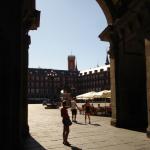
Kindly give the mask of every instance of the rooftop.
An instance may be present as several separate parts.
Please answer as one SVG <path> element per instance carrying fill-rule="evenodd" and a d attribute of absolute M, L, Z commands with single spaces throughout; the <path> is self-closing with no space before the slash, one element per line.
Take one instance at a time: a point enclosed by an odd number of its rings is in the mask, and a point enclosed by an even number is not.
<path fill-rule="evenodd" d="M 90 72 L 93 73 L 97 70 L 97 72 L 100 72 L 100 70 L 106 71 L 109 67 L 110 69 L 110 65 L 103 65 L 103 66 L 92 68 L 84 70 L 82 70 L 81 69 L 80 74 L 84 74 L 85 73 L 89 74 Z"/>

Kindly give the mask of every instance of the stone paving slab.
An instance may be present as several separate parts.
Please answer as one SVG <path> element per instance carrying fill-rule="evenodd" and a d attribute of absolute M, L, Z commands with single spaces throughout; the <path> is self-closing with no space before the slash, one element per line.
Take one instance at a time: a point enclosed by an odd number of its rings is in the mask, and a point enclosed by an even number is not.
<path fill-rule="evenodd" d="M 78 123 L 73 123 L 71 127 L 70 126 L 69 142 L 72 144 L 71 147 L 66 146 L 62 144 L 62 129 L 63 129 L 61 116 L 60 115 L 60 109 L 46 109 L 40 104 L 29 104 L 29 119 L 28 117 L 29 123 L 30 131 L 32 138 L 28 139 L 25 146 L 27 150 L 150 150 L 150 139 L 146 137 L 146 133 L 139 132 L 120 128 L 117 128 L 110 125 L 110 120 L 112 119 L 108 117 L 92 116 L 91 117 L 92 124 L 85 124 L 84 121 L 84 115 L 80 115 L 79 112 L 77 118 Z M 69 114 L 71 117 L 71 112 L 69 109 Z"/>

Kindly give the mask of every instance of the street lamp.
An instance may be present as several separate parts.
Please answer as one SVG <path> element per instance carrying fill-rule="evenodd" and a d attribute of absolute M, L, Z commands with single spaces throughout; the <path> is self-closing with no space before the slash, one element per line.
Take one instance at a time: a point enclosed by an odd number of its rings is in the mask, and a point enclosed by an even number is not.
<path fill-rule="evenodd" d="M 51 84 L 51 95 L 52 101 L 54 99 L 55 93 L 55 89 L 53 88 L 55 88 L 54 84 L 55 78 L 57 75 L 57 73 L 53 70 L 49 70 L 51 71 L 47 74 L 48 78 L 49 80 L 50 78 Z"/>
<path fill-rule="evenodd" d="M 72 97 L 75 97 L 76 95 L 76 90 L 74 86 L 72 86 L 71 89 L 71 93 Z"/>

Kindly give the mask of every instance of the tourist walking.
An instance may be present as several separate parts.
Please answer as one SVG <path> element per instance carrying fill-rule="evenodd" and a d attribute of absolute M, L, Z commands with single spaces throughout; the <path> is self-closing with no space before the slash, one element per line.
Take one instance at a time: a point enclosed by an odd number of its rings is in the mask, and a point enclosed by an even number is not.
<path fill-rule="evenodd" d="M 88 100 L 87 100 L 85 104 L 84 104 L 85 118 L 85 123 L 86 125 L 86 120 L 88 116 L 89 124 L 91 124 L 90 114 L 91 112 L 91 106 Z"/>
<path fill-rule="evenodd" d="M 72 117 L 72 121 L 77 122 L 76 118 L 77 116 L 77 107 L 79 109 L 76 102 L 76 98 L 74 97 L 71 101 L 71 107 Z"/>
<path fill-rule="evenodd" d="M 63 127 L 63 144 L 68 146 L 72 145 L 68 142 L 68 136 L 70 131 L 69 127 L 72 123 L 68 114 L 68 109 L 67 111 L 68 108 L 66 104 L 67 104 L 66 101 L 63 101 L 62 104 L 63 107 L 61 109 L 61 113 L 62 121 L 64 126 Z"/>

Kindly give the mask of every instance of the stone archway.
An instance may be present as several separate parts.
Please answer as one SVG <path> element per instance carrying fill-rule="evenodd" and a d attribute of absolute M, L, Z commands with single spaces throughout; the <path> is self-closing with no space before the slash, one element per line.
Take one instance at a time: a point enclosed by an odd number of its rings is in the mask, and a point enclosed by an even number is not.
<path fill-rule="evenodd" d="M 146 71 L 145 50 L 144 46 L 145 34 L 149 29 L 150 24 L 148 20 L 149 9 L 150 3 L 146 0 L 140 2 L 135 0 L 131 2 L 123 2 L 118 0 L 114 1 L 109 5 L 106 1 L 97 0 L 97 1 L 103 10 L 107 20 L 109 24 L 107 28 L 100 34 L 100 39 L 106 41 L 110 42 L 111 70 L 111 84 L 112 82 L 111 89 L 113 94 L 112 97 L 112 119 L 111 124 L 120 127 L 135 129 L 142 129 L 140 128 L 146 129 L 148 125 L 148 133 L 149 129 L 148 121 L 149 111 L 147 111 L 147 103 L 149 98 L 146 98 L 146 92 L 149 97 L 148 92 L 150 90 L 146 90 L 146 73 L 148 71 L 148 67 Z M 117 7 L 114 9 L 112 8 L 112 4 L 116 4 Z M 115 14 L 116 11 L 119 15 Z M 122 8 L 122 12 L 120 8 Z M 149 85 L 148 81 L 147 85 Z"/>
<path fill-rule="evenodd" d="M 139 1 L 137 0 L 130 1 L 130 0 L 123 1 L 119 0 L 113 0 L 109 1 L 103 0 L 97 0 L 97 2 L 100 6 L 105 14 L 108 25 L 104 31 L 100 35 L 100 39 L 106 41 L 110 42 L 110 49 L 109 51 L 111 59 L 111 79 L 112 101 L 112 119 L 111 124 L 120 127 L 130 128 L 134 129 L 137 128 L 141 128 L 141 127 L 146 129 L 148 126 L 148 132 L 149 130 L 150 122 L 148 122 L 147 116 L 150 116 L 149 111 L 147 113 L 147 100 L 146 95 L 148 95 L 149 90 L 146 89 L 146 71 L 145 50 L 144 43 L 145 37 L 144 33 L 150 28 L 150 22 L 148 21 L 150 16 L 149 8 L 150 4 L 148 0 Z M 29 22 L 31 18 L 27 19 L 27 25 Z M 25 29 L 29 30 L 28 25 Z M 26 36 L 24 32 L 24 37 Z"/>
<path fill-rule="evenodd" d="M 137 38 L 135 35 L 134 26 L 136 26 L 137 33 L 141 27 L 138 27 L 140 23 L 139 24 L 140 19 L 138 17 L 141 9 L 145 8 L 147 0 L 137 3 L 137 0 L 130 2 L 122 2 L 118 0 L 112 1 L 110 3 L 103 0 L 96 0 L 102 9 L 105 15 L 107 20 L 108 26 L 100 35 L 101 40 L 110 42 L 110 51 L 109 51 L 111 58 L 111 79 L 112 101 L 112 119 L 111 124 L 119 127 L 132 128 L 132 129 L 137 128 L 141 128 L 139 127 L 146 128 L 147 126 L 147 117 L 146 94 L 146 90 L 145 86 L 146 84 L 145 77 L 146 77 L 145 65 L 144 54 L 143 56 L 144 49 L 143 47 L 144 39 L 142 34 L 137 34 Z M 136 68 L 135 72 L 138 73 L 133 76 L 135 67 Z M 136 95 L 138 92 L 139 96 Z M 126 9 L 128 5 L 128 9 Z M 123 10 L 119 8 L 123 8 Z"/>
<path fill-rule="evenodd" d="M 112 93 L 111 91 L 111 99 L 112 115 L 111 124 L 115 126 L 116 126 L 116 90 L 115 73 L 115 58 L 113 53 L 112 55 L 113 47 L 113 42 L 110 36 L 110 27 L 112 24 L 113 20 L 110 10 L 109 10 L 107 5 L 106 4 L 103 0 L 97 0 L 97 1 L 99 5 L 103 11 L 107 21 L 108 27 L 106 27 L 106 29 L 99 35 L 101 36 L 99 36 L 102 41 L 106 41 L 110 43 L 110 48 L 108 53 L 110 54 L 110 75 L 111 89 Z"/>
<path fill-rule="evenodd" d="M 114 67 L 112 72 L 115 72 L 113 78 L 115 82 L 111 81 L 115 87 L 111 87 L 115 90 L 114 101 L 114 114 L 113 116 L 117 126 L 122 127 L 134 127 L 132 128 L 141 127 L 148 128 L 148 134 L 149 132 L 150 120 L 148 123 L 147 115 L 150 116 L 149 107 L 149 67 L 146 68 L 146 61 L 149 65 L 149 54 L 146 50 L 146 59 L 145 56 L 145 34 L 149 33 L 150 29 L 150 4 L 149 0 L 131 0 L 133 1 L 128 0 L 124 1 L 118 0 L 107 1 L 101 0 L 97 0 L 98 3 L 103 10 L 109 26 L 101 33 L 100 38 L 110 42 L 110 53 L 113 60 Z M 1 78 L 2 80 L 0 85 L 1 89 L 1 95 L 4 99 L 0 101 L 1 107 L 0 111 L 1 119 L 0 136 L 2 145 L 7 149 L 23 149 L 23 142 L 26 134 L 28 135 L 27 109 L 26 92 L 26 82 L 27 78 L 26 75 L 27 71 L 28 47 L 30 43 L 30 38 L 28 35 L 28 31 L 32 29 L 36 29 L 38 25 L 39 13 L 35 8 L 35 0 L 20 0 L 9 1 L 9 6 L 7 0 L 0 5 L 0 15 L 2 21 L 0 27 L 0 45 L 3 52 L 0 56 L 1 68 Z M 146 73 L 147 75 L 147 88 L 146 88 Z M 147 98 L 148 100 L 148 113 L 147 110 Z M 134 92 L 135 96 L 132 96 Z"/>
<path fill-rule="evenodd" d="M 103 0 L 96 0 L 99 5 L 103 11 L 106 18 L 107 22 L 108 25 L 112 24 L 112 20 L 113 22 L 112 17 L 107 5 L 106 4 Z"/>

